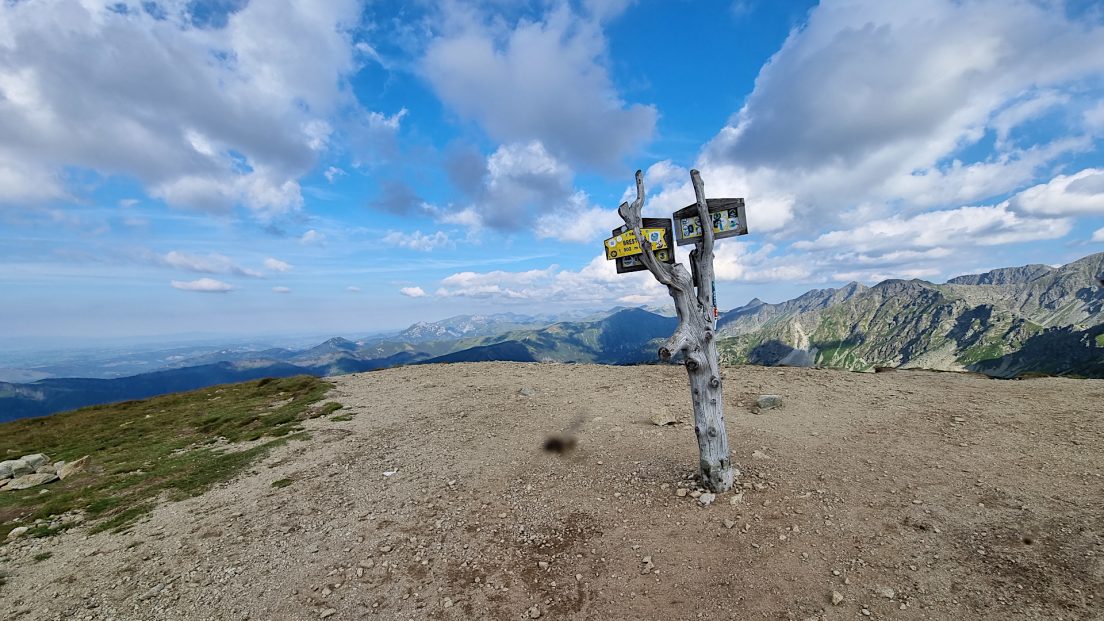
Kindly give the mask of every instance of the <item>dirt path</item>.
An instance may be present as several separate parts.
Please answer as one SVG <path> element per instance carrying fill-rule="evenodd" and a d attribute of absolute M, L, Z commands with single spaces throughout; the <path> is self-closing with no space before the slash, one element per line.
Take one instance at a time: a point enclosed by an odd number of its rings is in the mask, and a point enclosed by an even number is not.
<path fill-rule="evenodd" d="M 688 426 L 656 427 L 647 421 L 655 410 L 690 411 L 684 370 L 677 367 L 623 367 L 484 363 L 404 368 L 337 378 L 333 397 L 355 416 L 350 421 L 310 420 L 313 438 L 278 450 L 249 475 L 190 501 L 164 505 L 126 535 L 88 535 L 81 528 L 49 540 L 19 541 L 0 547 L 0 567 L 10 574 L 0 592 L 0 618 L 25 619 L 694 619 L 1104 619 L 1104 382 L 1054 379 L 1004 382 L 965 375 L 904 371 L 874 375 L 810 369 L 728 368 L 725 383 L 730 440 L 745 489 L 706 506 L 675 491 L 689 481 L 697 455 L 693 433 Z M 577 449 L 563 457 L 540 449 L 547 437 L 578 423 Z M 752 414 L 759 393 L 783 394 L 784 408 Z"/>

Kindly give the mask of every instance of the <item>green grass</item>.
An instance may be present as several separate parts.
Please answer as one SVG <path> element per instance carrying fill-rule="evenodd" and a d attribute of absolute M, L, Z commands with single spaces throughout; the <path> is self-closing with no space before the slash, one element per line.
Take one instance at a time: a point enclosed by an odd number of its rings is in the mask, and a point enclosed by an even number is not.
<path fill-rule="evenodd" d="M 34 555 L 33 558 L 36 562 L 40 562 L 48 559 L 52 556 L 52 552 L 47 551 L 40 553 Z"/>
<path fill-rule="evenodd" d="M 1095 337 L 1095 342 L 1098 347 L 1104 347 L 1104 333 L 1100 334 Z"/>
<path fill-rule="evenodd" d="M 18 492 L 0 493 L 0 544 L 13 527 L 76 510 L 83 511 L 95 531 L 123 529 L 154 508 L 160 497 L 177 500 L 198 495 L 217 483 L 231 479 L 280 444 L 305 437 L 300 423 L 314 412 L 311 406 L 321 400 L 332 385 L 317 378 L 303 376 L 220 386 L 137 401 L 85 408 L 52 416 L 0 424 L 0 460 L 40 451 L 54 460 L 72 461 L 90 455 L 87 471 L 55 483 Z M 66 527 L 40 524 L 26 534 L 39 537 L 50 536 Z M 319 411 L 336 411 L 341 404 L 325 405 Z M 259 441 L 244 448 L 240 443 Z"/>
<path fill-rule="evenodd" d="M 338 422 L 347 422 L 353 420 L 354 416 L 355 415 L 349 414 L 337 416 L 330 418 L 331 421 Z"/>
<path fill-rule="evenodd" d="M 337 402 L 330 401 L 324 404 L 318 411 L 317 416 L 322 416 L 322 417 L 330 415 L 338 410 L 342 409 L 343 405 Z"/>
<path fill-rule="evenodd" d="M 285 478 L 274 481 L 271 485 L 275 488 L 283 488 L 292 485 L 294 482 L 294 480 L 289 478 Z"/>

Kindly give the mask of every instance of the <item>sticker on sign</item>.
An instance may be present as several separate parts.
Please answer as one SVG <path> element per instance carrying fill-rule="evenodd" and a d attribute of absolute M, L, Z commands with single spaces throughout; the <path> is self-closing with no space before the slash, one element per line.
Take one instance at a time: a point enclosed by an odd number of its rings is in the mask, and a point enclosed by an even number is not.
<path fill-rule="evenodd" d="M 606 258 L 609 260 L 642 254 L 642 249 L 632 230 L 627 230 L 606 240 L 604 244 Z M 653 250 L 668 248 L 666 229 L 662 228 L 644 228 L 641 233 L 650 244 Z"/>

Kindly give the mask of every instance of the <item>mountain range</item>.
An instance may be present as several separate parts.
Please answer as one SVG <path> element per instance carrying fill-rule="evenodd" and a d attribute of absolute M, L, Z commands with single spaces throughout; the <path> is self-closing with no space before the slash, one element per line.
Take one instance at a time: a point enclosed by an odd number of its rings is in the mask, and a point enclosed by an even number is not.
<path fill-rule="evenodd" d="M 865 372 L 880 367 L 972 371 L 1003 378 L 1035 374 L 1104 377 L 1104 291 L 1095 278 L 1104 272 L 1104 252 L 1058 267 L 1030 265 L 956 277 L 940 285 L 921 280 L 887 280 L 870 287 L 854 282 L 838 288 L 812 290 L 794 299 L 772 305 L 757 299 L 722 314 L 718 322 L 718 346 L 724 363 L 832 367 Z M 357 340 L 335 337 L 308 348 L 249 346 L 172 351 L 171 355 L 141 354 L 141 365 L 159 365 L 156 371 L 123 377 L 91 378 L 48 378 L 28 383 L 0 382 L 0 421 L 42 415 L 88 405 L 139 398 L 222 383 L 300 374 L 329 375 L 368 371 L 400 365 L 473 361 L 507 361 L 624 364 L 653 363 L 660 344 L 678 325 L 669 308 L 614 308 L 601 312 L 578 312 L 554 317 L 508 314 L 455 316 L 438 322 L 419 322 L 400 332 Z M 111 365 L 126 365 L 126 359 L 112 360 Z"/>

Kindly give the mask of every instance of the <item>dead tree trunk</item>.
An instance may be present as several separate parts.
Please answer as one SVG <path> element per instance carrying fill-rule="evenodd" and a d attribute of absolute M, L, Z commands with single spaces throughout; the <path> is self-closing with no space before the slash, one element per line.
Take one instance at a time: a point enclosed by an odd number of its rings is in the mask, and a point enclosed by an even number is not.
<path fill-rule="evenodd" d="M 681 352 L 689 377 L 694 413 L 694 425 L 699 447 L 701 484 L 712 492 L 724 492 L 732 487 L 734 478 L 723 415 L 723 389 L 716 345 L 713 288 L 714 273 L 713 258 L 714 235 L 702 181 L 698 170 L 692 170 L 691 174 L 703 236 L 690 255 L 692 274 L 680 263 L 666 264 L 656 260 L 649 242 L 641 243 L 643 263 L 659 282 L 667 286 L 674 301 L 679 326 L 658 353 L 660 359 L 667 360 Z M 623 203 L 617 211 L 638 240 L 643 240 L 641 213 L 645 196 L 642 173 L 638 170 L 636 174 L 637 198 L 631 203 Z M 668 243 L 673 251 L 674 239 L 669 239 Z"/>

